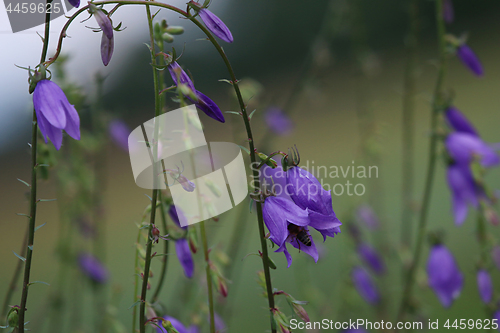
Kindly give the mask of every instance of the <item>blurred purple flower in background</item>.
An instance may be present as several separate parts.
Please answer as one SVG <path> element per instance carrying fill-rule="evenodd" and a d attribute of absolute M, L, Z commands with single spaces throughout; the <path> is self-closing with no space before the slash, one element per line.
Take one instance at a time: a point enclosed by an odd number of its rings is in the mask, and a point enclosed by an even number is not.
<path fill-rule="evenodd" d="M 455 131 L 470 134 L 474 136 L 479 137 L 478 133 L 470 121 L 466 118 L 464 114 L 460 112 L 457 108 L 453 106 L 449 106 L 445 112 L 445 117 L 448 123 Z"/>
<path fill-rule="evenodd" d="M 483 76 L 484 73 L 482 65 L 480 61 L 476 55 L 468 45 L 465 43 L 457 47 L 456 54 L 457 56 L 467 68 L 468 68 L 477 76 Z"/>
<path fill-rule="evenodd" d="M 468 213 L 468 206 L 471 205 L 477 209 L 479 205 L 479 200 L 482 195 L 482 191 L 478 188 L 468 167 L 458 164 L 452 164 L 448 166 L 447 175 L 448 184 L 452 194 L 452 204 L 455 222 L 456 225 L 462 225 L 466 218 Z"/>
<path fill-rule="evenodd" d="M 78 8 L 80 4 L 80 0 L 68 0 L 71 5 L 76 8 Z"/>
<path fill-rule="evenodd" d="M 228 43 L 233 43 L 233 37 L 230 31 L 226 25 L 214 14 L 206 8 L 199 9 L 199 15 L 202 20 L 205 24 L 208 29 L 216 36 L 222 40 Z"/>
<path fill-rule="evenodd" d="M 292 121 L 280 108 L 276 107 L 272 107 L 267 109 L 264 115 L 265 119 L 267 125 L 272 131 L 281 136 L 285 136 L 290 135 L 293 130 L 294 125 Z"/>
<path fill-rule="evenodd" d="M 196 96 L 198 100 L 197 101 L 193 100 L 190 96 L 186 95 L 186 98 L 196 105 L 195 106 L 201 110 L 210 117 L 220 122 L 224 123 L 225 121 L 224 117 L 220 109 L 215 102 L 214 102 L 208 97 L 195 89 L 194 84 L 190 78 L 187 74 L 179 65 L 176 61 L 175 61 L 168 65 L 168 69 L 171 75 L 172 79 L 176 84 L 176 85 L 183 84 L 189 87 L 189 88 Z"/>
<path fill-rule="evenodd" d="M 493 148 L 478 137 L 467 133 L 460 132 L 456 132 L 447 136 L 445 143 L 448 152 L 455 162 L 459 163 L 468 164 L 478 158 L 482 166 L 487 167 L 491 167 L 500 164 L 500 158 Z"/>
<path fill-rule="evenodd" d="M 452 0 L 443 0 L 443 19 L 444 19 L 446 23 L 451 24 L 454 20 L 454 10 Z"/>
<path fill-rule="evenodd" d="M 129 147 L 128 146 L 128 138 L 131 132 L 127 125 L 124 121 L 119 119 L 115 119 L 110 122 L 108 128 L 109 134 L 112 139 L 119 147 L 125 151 L 128 151 Z"/>
<path fill-rule="evenodd" d="M 359 266 L 353 268 L 351 276 L 354 284 L 358 292 L 368 303 L 373 304 L 379 302 L 379 294 L 369 273 L 363 268 Z"/>
<path fill-rule="evenodd" d="M 497 246 L 494 246 L 491 253 L 493 261 L 498 269 L 500 270 L 500 246 L 496 245 Z"/>
<path fill-rule="evenodd" d="M 443 245 L 435 245 L 430 251 L 427 266 L 428 283 L 435 293 L 444 307 L 450 307 L 454 300 L 458 298 L 461 292 L 463 285 L 463 275 L 460 271 L 451 252 Z"/>
<path fill-rule="evenodd" d="M 368 333 L 368 331 L 364 329 L 350 329 L 343 331 L 343 333 Z"/>
<path fill-rule="evenodd" d="M 358 254 L 373 271 L 378 274 L 382 274 L 385 270 L 385 265 L 382 259 L 378 254 L 374 248 L 367 244 L 360 244 L 358 247 Z"/>
<path fill-rule="evenodd" d="M 493 316 L 493 319 L 496 319 L 497 323 L 500 322 L 500 309 L 496 311 Z M 500 326 L 496 329 L 498 329 L 499 332 L 500 330 Z"/>
<path fill-rule="evenodd" d="M 489 274 L 486 270 L 482 269 L 477 272 L 477 280 L 478 290 L 481 298 L 484 303 L 488 303 L 492 300 L 493 294 L 493 286 L 491 278 Z"/>
<path fill-rule="evenodd" d="M 78 260 L 79 266 L 82 272 L 93 281 L 97 283 L 102 284 L 106 282 L 108 278 L 108 271 L 98 259 L 91 254 L 87 253 L 83 253 L 78 256 Z"/>
<path fill-rule="evenodd" d="M 193 325 L 192 325 L 188 328 L 177 319 L 173 317 L 167 316 L 166 316 L 162 318 L 170 322 L 174 329 L 178 331 L 180 333 L 198 333 L 200 332 L 197 326 Z M 162 325 L 162 322 L 157 322 L 160 327 L 156 327 L 156 332 L 159 333 L 170 333 L 172 332 L 166 330 Z"/>
<path fill-rule="evenodd" d="M 365 204 L 360 206 L 359 206 L 356 212 L 356 215 L 358 219 L 365 223 L 368 228 L 372 230 L 378 229 L 379 223 L 380 225 L 379 220 L 374 211 L 369 205 Z"/>
<path fill-rule="evenodd" d="M 194 263 L 188 240 L 186 238 L 183 238 L 175 240 L 175 245 L 177 257 L 180 263 L 183 268 L 186 277 L 191 278 L 194 272 Z M 183 212 L 177 207 L 170 205 L 168 213 L 174 223 L 179 227 L 185 230 L 189 227 L 181 227 L 179 218 L 178 213 L 183 215 Z M 184 220 L 186 218 L 181 218 Z"/>
<path fill-rule="evenodd" d="M 36 85 L 33 95 L 33 102 L 36 113 L 38 125 L 46 144 L 48 137 L 58 151 L 62 144 L 62 130 L 65 130 L 69 136 L 76 140 L 80 140 L 80 118 L 74 106 L 70 104 L 61 88 L 55 83 L 49 80 L 41 80 Z"/>

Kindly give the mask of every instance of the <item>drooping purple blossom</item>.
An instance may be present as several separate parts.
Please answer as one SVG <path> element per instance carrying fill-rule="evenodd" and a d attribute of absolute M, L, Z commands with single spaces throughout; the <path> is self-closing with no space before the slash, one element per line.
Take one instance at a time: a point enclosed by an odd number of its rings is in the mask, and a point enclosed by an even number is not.
<path fill-rule="evenodd" d="M 477 282 L 479 294 L 481 298 L 484 303 L 488 303 L 492 300 L 493 294 L 493 286 L 491 277 L 487 271 L 483 269 L 480 269 L 477 273 Z"/>
<path fill-rule="evenodd" d="M 458 132 L 467 133 L 474 136 L 479 137 L 478 133 L 472 124 L 457 108 L 453 106 L 449 106 L 445 112 L 445 117 L 447 121 L 451 128 Z"/>
<path fill-rule="evenodd" d="M 162 318 L 170 322 L 174 329 L 178 331 L 180 333 L 200 333 L 199 329 L 196 325 L 192 325 L 188 328 L 181 322 L 177 319 L 173 317 L 169 316 L 166 316 Z M 162 322 L 160 320 L 157 325 L 161 327 L 156 327 L 156 332 L 159 333 L 170 333 L 170 331 L 168 331 L 162 326 Z"/>
<path fill-rule="evenodd" d="M 357 266 L 353 268 L 351 276 L 354 284 L 358 292 L 368 303 L 373 304 L 377 303 L 379 300 L 379 294 L 373 281 L 371 277 L 367 271 L 363 267 Z"/>
<path fill-rule="evenodd" d="M 476 55 L 468 45 L 464 43 L 457 47 L 456 53 L 458 57 L 462 62 L 471 72 L 477 76 L 483 76 L 484 73 L 482 65 L 479 59 Z"/>
<path fill-rule="evenodd" d="M 128 151 L 129 147 L 128 146 L 128 138 L 131 132 L 127 125 L 124 121 L 119 119 L 115 119 L 110 122 L 108 128 L 109 135 L 112 139 L 119 147 L 125 151 Z"/>
<path fill-rule="evenodd" d="M 208 30 L 209 30 L 216 36 L 222 40 L 228 43 L 233 43 L 233 37 L 230 31 L 223 21 L 210 11 L 205 8 L 203 8 L 198 11 L 200 17 L 205 24 Z"/>
<path fill-rule="evenodd" d="M 456 132 L 446 136 L 445 145 L 449 154 L 455 162 L 468 165 L 476 159 L 478 159 L 482 166 L 487 167 L 491 167 L 500 164 L 500 158 L 493 148 L 478 137 L 468 133 Z"/>
<path fill-rule="evenodd" d="M 187 239 L 183 238 L 175 242 L 176 253 L 179 261 L 184 270 L 186 277 L 191 278 L 194 272 L 194 263 L 190 249 L 189 244 Z"/>
<path fill-rule="evenodd" d="M 451 24 L 454 20 L 454 10 L 452 0 L 443 0 L 443 18 L 446 23 Z"/>
<path fill-rule="evenodd" d="M 190 78 L 184 70 L 180 67 L 178 63 L 174 61 L 168 67 L 170 73 L 173 80 L 177 85 L 182 84 L 186 85 L 196 96 L 197 100 L 193 100 L 189 95 L 186 95 L 186 98 L 196 105 L 195 106 L 201 110 L 210 117 L 220 122 L 224 123 L 225 121 L 224 117 L 220 109 L 215 102 L 205 95 L 195 89 L 194 84 Z"/>
<path fill-rule="evenodd" d="M 68 0 L 71 5 L 76 8 L 78 8 L 80 4 L 80 0 Z"/>
<path fill-rule="evenodd" d="M 365 243 L 358 245 L 358 254 L 363 260 L 374 272 L 378 274 L 382 274 L 385 270 L 385 265 L 382 259 L 373 247 Z"/>
<path fill-rule="evenodd" d="M 285 136 L 290 135 L 292 131 L 294 126 L 292 120 L 284 113 L 282 109 L 276 107 L 272 107 L 267 109 L 264 115 L 265 119 L 267 125 L 272 131 L 281 136 Z"/>
<path fill-rule="evenodd" d="M 427 268 L 428 282 L 430 286 L 434 291 L 441 303 L 445 308 L 450 307 L 454 300 L 458 298 L 462 290 L 464 279 L 463 275 L 459 269 L 452 254 L 445 246 L 440 244 L 432 247 L 429 256 L 427 264 Z"/>
<path fill-rule="evenodd" d="M 448 185 L 451 191 L 452 197 L 452 208 L 456 225 L 462 225 L 468 214 L 468 207 L 470 205 L 477 209 L 479 205 L 479 201 L 483 194 L 481 189 L 476 185 L 469 167 L 456 163 L 448 166 L 447 173 L 447 177 Z"/>
<path fill-rule="evenodd" d="M 61 88 L 55 83 L 49 80 L 41 80 L 36 85 L 33 95 L 33 102 L 36 113 L 38 126 L 46 143 L 48 137 L 58 151 L 62 144 L 62 130 L 65 130 L 67 134 L 76 140 L 80 140 L 80 121 L 78 113 L 72 104 L 70 104 Z"/>
<path fill-rule="evenodd" d="M 498 269 L 500 270 L 500 246 L 496 245 L 498 246 L 494 246 L 491 253 L 493 261 Z"/>
<path fill-rule="evenodd" d="M 103 10 L 92 4 L 89 5 L 89 10 L 93 15 L 102 31 L 101 46 L 101 57 L 104 67 L 108 65 L 111 59 L 114 49 L 114 39 L 113 28 L 111 20 L 109 17 Z"/>
<path fill-rule="evenodd" d="M 81 271 L 93 281 L 97 283 L 102 284 L 106 282 L 108 278 L 108 271 L 98 259 L 92 255 L 88 253 L 83 253 L 78 256 L 78 261 Z"/>
<path fill-rule="evenodd" d="M 365 223 L 368 228 L 372 230 L 373 230 L 377 229 L 380 223 L 378 218 L 374 211 L 369 205 L 365 204 L 360 206 L 359 206 L 357 210 L 356 211 L 356 215 L 358 219 Z"/>

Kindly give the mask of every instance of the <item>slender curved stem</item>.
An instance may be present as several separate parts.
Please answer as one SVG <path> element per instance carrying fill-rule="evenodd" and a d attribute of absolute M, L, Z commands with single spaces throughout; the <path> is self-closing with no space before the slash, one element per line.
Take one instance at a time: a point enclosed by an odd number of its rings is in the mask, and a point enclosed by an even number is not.
<path fill-rule="evenodd" d="M 429 145 L 429 157 L 426 180 L 419 219 L 418 231 L 413 259 L 409 268 L 405 281 L 402 300 L 398 315 L 398 320 L 402 320 L 410 305 L 415 276 L 420 260 L 426 229 L 432 189 L 436 163 L 438 138 L 436 132 L 438 121 L 438 116 L 443 107 L 443 98 L 442 93 L 444 81 L 446 74 L 446 66 L 447 58 L 446 54 L 445 23 L 443 17 L 443 0 L 436 0 L 436 16 L 437 32 L 439 44 L 439 70 L 434 93 L 431 120 L 431 137 Z"/>

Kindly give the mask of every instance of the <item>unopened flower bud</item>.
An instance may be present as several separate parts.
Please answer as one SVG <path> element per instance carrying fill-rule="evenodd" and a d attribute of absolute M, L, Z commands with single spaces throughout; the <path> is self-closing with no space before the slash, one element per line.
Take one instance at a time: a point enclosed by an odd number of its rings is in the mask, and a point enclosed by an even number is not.
<path fill-rule="evenodd" d="M 189 228 L 188 230 L 188 234 L 189 246 L 192 253 L 197 253 L 198 247 L 198 240 L 196 230 L 193 228 Z"/>
<path fill-rule="evenodd" d="M 163 320 L 162 322 L 162 326 L 165 328 L 168 333 L 179 333 L 179 331 L 174 328 L 172 324 L 169 320 Z"/>
<path fill-rule="evenodd" d="M 184 33 L 184 28 L 181 26 L 169 26 L 166 30 L 167 33 L 174 35 L 179 35 L 183 33 Z"/>
<path fill-rule="evenodd" d="M 161 35 L 162 39 L 168 43 L 172 43 L 174 40 L 174 36 L 173 36 L 170 34 L 166 32 Z"/>
<path fill-rule="evenodd" d="M 185 96 L 191 99 L 195 102 L 199 101 L 198 100 L 198 98 L 194 91 L 187 85 L 182 83 L 178 85 L 178 87 L 179 91 Z"/>
<path fill-rule="evenodd" d="M 14 328 L 14 327 L 18 327 L 18 312 L 20 308 L 20 307 L 16 305 L 17 306 L 12 306 L 7 315 L 8 326 Z"/>

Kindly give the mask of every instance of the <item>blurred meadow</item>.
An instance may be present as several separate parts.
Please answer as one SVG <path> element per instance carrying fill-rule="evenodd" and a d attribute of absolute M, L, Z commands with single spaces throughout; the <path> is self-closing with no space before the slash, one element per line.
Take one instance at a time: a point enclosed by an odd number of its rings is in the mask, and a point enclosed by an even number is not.
<path fill-rule="evenodd" d="M 267 154 L 297 146 L 303 165 L 308 162 L 317 166 L 377 166 L 378 178 L 339 177 L 322 179 L 331 187 L 338 183 L 364 184 L 365 195 L 332 195 L 334 211 L 342 222 L 341 233 L 320 245 L 318 263 L 304 253 L 292 248 L 293 263 L 289 269 L 284 254 L 269 252 L 278 269 L 271 271 L 273 286 L 309 303 L 304 307 L 312 321 L 362 319 L 395 322 L 403 291 L 400 243 L 401 228 L 410 228 L 414 243 L 426 169 L 432 96 L 436 78 L 437 48 L 433 1 L 419 1 L 419 29 L 414 126 L 414 162 L 413 219 L 401 222 L 402 196 L 402 111 L 409 25 L 409 1 L 391 0 L 246 1 L 214 1 L 213 5 L 220 9 L 220 17 L 232 31 L 235 41 L 224 48 L 242 85 L 249 83 L 249 111 L 257 109 L 252 119 L 256 148 Z M 152 191 L 139 188 L 134 182 L 128 154 L 104 134 L 97 138 L 104 148 L 97 159 L 101 175 L 98 184 L 102 202 L 98 229 L 103 262 L 109 271 L 109 279 L 105 285 L 94 285 L 80 273 L 76 262 L 61 265 L 66 245 L 77 251 L 94 251 L 93 242 L 84 236 L 76 220 L 65 218 L 65 205 L 70 205 L 72 185 L 68 178 L 64 186 L 59 186 L 57 178 L 64 173 L 64 162 L 49 169 L 48 180 L 39 180 L 37 197 L 59 200 L 38 204 L 37 225 L 48 223 L 36 233 L 32 280 L 46 281 L 50 286 L 39 284 L 31 287 L 27 315 L 31 332 L 44 332 L 96 332 L 93 316 L 100 303 L 96 294 L 106 293 L 111 305 L 102 313 L 124 326 L 124 331 L 130 332 L 134 291 L 134 262 L 137 228 Z M 473 1 L 454 0 L 455 20 L 447 29 L 457 35 L 468 32 L 468 43 L 482 61 L 485 77 L 477 78 L 455 57 L 451 57 L 445 86 L 453 91 L 455 105 L 469 118 L 486 142 L 500 142 L 500 62 L 500 3 L 492 0 Z M 262 269 L 261 259 L 251 255 L 260 249 L 255 211 L 248 215 L 249 199 L 205 224 L 212 253 L 225 252 L 231 262 L 222 268 L 229 278 L 227 299 L 216 293 L 216 309 L 226 323 L 226 332 L 268 332 L 269 326 L 267 304 L 257 283 L 257 272 Z M 427 284 L 425 270 L 429 247 L 426 240 L 418 271 L 414 293 L 422 320 L 487 319 L 477 288 L 475 263 L 480 251 L 476 236 L 476 211 L 471 208 L 464 224 L 458 228 L 454 222 L 444 160 L 439 157 L 432 193 L 428 230 L 444 232 L 444 240 L 464 275 L 464 286 L 460 296 L 449 309 L 444 308 Z M 115 32 L 117 65 L 110 64 L 111 71 L 97 62 L 85 65 L 86 78 L 81 82 L 71 67 L 80 67 L 68 53 L 66 81 L 79 86 L 87 96 L 80 112 L 82 128 L 92 133 L 89 111 L 97 93 L 93 78 L 99 71 L 105 76 L 101 109 L 108 119 L 121 118 L 133 129 L 154 116 L 154 105 L 149 54 L 143 43 L 148 41 L 146 25 L 135 40 L 127 40 L 127 50 L 118 47 L 129 31 Z M 5 150 L 0 159 L 0 295 L 2 300 L 19 259 L 11 251 L 19 253 L 26 230 L 26 219 L 15 214 L 28 212 L 29 190 L 16 179 L 30 180 L 29 118 L 24 117 L 22 122 L 12 123 L 18 130 L 14 140 L 4 139 Z M 173 16 L 168 22 L 186 27 L 185 35 L 176 36 L 173 46 L 180 52 L 184 48 L 182 64 L 194 76 L 197 88 L 216 101 L 222 111 L 238 111 L 231 85 L 217 81 L 228 77 L 224 64 L 210 43 L 194 40 L 203 36 L 187 22 Z M 200 323 L 202 332 L 208 332 L 203 252 L 194 253 L 195 271 L 193 279 L 186 278 L 174 252 L 169 255 L 167 278 L 159 298 L 168 314 L 186 323 Z M 352 267 L 361 263 L 348 230 L 350 223 L 357 223 L 364 238 L 377 248 L 387 266 L 386 273 L 374 277 L 382 300 L 371 306 L 358 294 L 351 281 Z M 247 145 L 243 124 L 237 115 L 225 114 L 226 124 L 217 123 L 199 111 L 207 140 Z M 291 134 L 281 136 L 271 132 L 265 121 L 265 110 L 272 106 L 282 108 L 294 123 Z M 371 205 L 379 218 L 381 227 L 373 231 L 356 219 L 355 209 L 364 204 Z M 60 151 L 51 150 L 61 162 L 86 144 L 84 134 L 79 144 L 65 141 Z M 8 94 L 5 90 L 0 103 L 0 114 L 30 110 L 25 102 L 6 109 Z M 500 171 L 493 168 L 485 178 L 492 189 L 500 188 Z M 152 287 L 158 282 L 161 258 L 153 260 Z M 497 301 L 500 272 L 494 267 L 491 271 Z M 98 43 L 96 37 L 88 47 L 89 56 L 98 57 Z M 20 280 L 9 304 L 17 304 L 21 296 Z M 497 240 L 500 236 L 499 227 L 488 224 L 488 232 Z M 290 315 L 290 308 L 284 299 L 276 297 L 278 306 Z M 178 106 L 167 98 L 167 107 L 174 110 Z M 82 166 L 95 164 L 83 157 Z M 14 75 L 26 77 L 25 71 L 17 70 Z M 293 332 L 320 332 L 298 329 Z M 141 17 L 144 9 L 135 7 Z M 167 72 L 167 85 L 172 84 Z"/>

